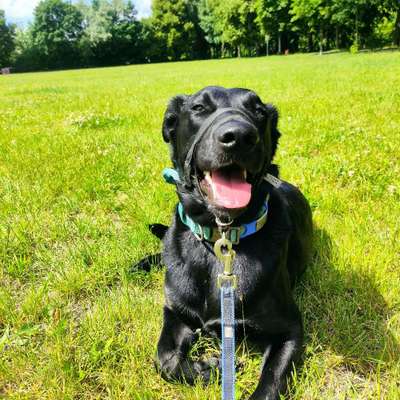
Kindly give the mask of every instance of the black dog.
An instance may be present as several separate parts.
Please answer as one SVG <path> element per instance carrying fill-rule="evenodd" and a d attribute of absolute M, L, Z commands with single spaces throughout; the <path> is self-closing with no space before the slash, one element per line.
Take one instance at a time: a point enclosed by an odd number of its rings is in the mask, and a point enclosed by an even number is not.
<path fill-rule="evenodd" d="M 280 134 L 277 128 L 278 112 L 271 104 L 263 104 L 257 95 L 250 90 L 208 87 L 191 96 L 176 96 L 169 103 L 163 122 L 163 139 L 170 144 L 172 162 L 179 175 L 176 186 L 183 213 L 200 226 L 215 229 L 217 217 L 220 221 L 233 220 L 232 226 L 236 227 L 254 220 L 268 197 L 268 217 L 264 226 L 256 232 L 242 239 L 234 247 L 237 254 L 232 268 L 238 279 L 235 302 L 236 314 L 236 333 L 239 339 L 244 336 L 261 346 L 264 355 L 260 380 L 250 399 L 278 399 L 280 393 L 284 393 L 293 363 L 297 361 L 302 351 L 303 332 L 301 315 L 292 297 L 291 288 L 305 268 L 311 252 L 312 224 L 310 207 L 298 189 L 286 182 L 273 186 L 262 178 L 268 173 L 277 177 L 278 169 L 272 162 Z M 199 328 L 205 335 L 220 336 L 220 310 L 217 277 L 222 271 L 222 266 L 213 253 L 212 246 L 207 240 L 189 229 L 177 210 L 167 231 L 160 225 L 153 225 L 153 232 L 164 240 L 163 262 L 166 266 L 164 322 L 157 350 L 157 363 L 163 378 L 193 383 L 198 378 L 208 381 L 216 361 L 193 361 L 187 356 Z"/>

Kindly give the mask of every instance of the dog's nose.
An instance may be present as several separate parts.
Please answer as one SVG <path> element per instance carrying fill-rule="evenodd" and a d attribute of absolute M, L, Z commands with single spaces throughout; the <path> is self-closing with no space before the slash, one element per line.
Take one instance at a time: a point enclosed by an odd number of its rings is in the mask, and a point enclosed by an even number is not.
<path fill-rule="evenodd" d="M 252 148 L 257 144 L 259 139 L 257 132 L 253 127 L 249 126 L 231 126 L 226 127 L 218 132 L 216 138 L 220 146 L 224 149 L 228 150 L 236 148 L 242 148 L 248 150 Z"/>

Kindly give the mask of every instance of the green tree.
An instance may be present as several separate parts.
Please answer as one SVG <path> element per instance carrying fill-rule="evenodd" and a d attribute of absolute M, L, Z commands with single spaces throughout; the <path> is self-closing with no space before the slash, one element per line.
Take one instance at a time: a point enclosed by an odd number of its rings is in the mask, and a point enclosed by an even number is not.
<path fill-rule="evenodd" d="M 318 36 L 319 50 L 321 54 L 327 42 L 327 33 L 331 28 L 331 16 L 332 10 L 330 6 L 331 2 L 330 0 L 293 0 L 291 9 L 292 19 L 293 23 L 294 21 L 304 20 L 307 31 Z"/>
<path fill-rule="evenodd" d="M 260 40 L 260 36 L 255 21 L 256 15 L 254 5 L 254 1 L 250 0 L 228 0 L 224 2 L 219 2 L 215 9 L 215 13 L 220 25 L 220 29 L 222 32 L 221 39 L 223 46 L 227 45 L 239 58 L 243 51 L 248 55 L 252 55 L 253 50 L 257 49 Z"/>
<path fill-rule="evenodd" d="M 140 52 L 142 60 L 145 62 L 157 62 L 164 61 L 168 58 L 165 52 L 165 46 L 157 33 L 151 17 L 141 20 L 140 45 L 141 52 Z"/>
<path fill-rule="evenodd" d="M 398 1 L 397 1 L 394 8 L 394 12 L 396 16 L 395 18 L 395 22 L 394 26 L 393 35 L 394 43 L 398 46 L 400 46 L 400 2 Z"/>
<path fill-rule="evenodd" d="M 382 0 L 333 0 L 332 7 L 332 21 L 335 25 L 339 26 L 341 30 L 350 32 L 350 38 L 356 47 L 363 47 L 372 33 L 378 21 L 382 19 L 384 14 L 383 15 Z"/>
<path fill-rule="evenodd" d="M 83 15 L 84 19 L 85 32 L 80 42 L 81 50 L 86 63 L 94 65 L 112 65 L 130 63 L 143 61 L 143 57 L 141 54 L 141 24 L 136 20 L 137 11 L 131 1 L 117 0 L 108 1 L 106 0 L 94 0 L 90 6 L 83 2 L 78 3 L 78 7 Z"/>
<path fill-rule="evenodd" d="M 34 21 L 32 27 L 32 36 L 35 44 L 39 49 L 42 59 L 42 65 L 49 68 L 62 68 L 75 66 L 79 66 L 79 61 L 78 43 L 83 33 L 83 17 L 80 11 L 72 4 L 63 2 L 62 0 L 42 0 L 35 9 L 34 16 Z"/>
<path fill-rule="evenodd" d="M 133 0 L 78 0 L 74 5 L 63 0 L 42 0 L 36 9 L 34 23 L 27 29 L 16 29 L 5 22 L 4 12 L 0 12 L 0 63 L 5 66 L 10 63 L 20 70 L 106 65 L 188 59 L 225 56 L 258 55 L 265 50 L 280 53 L 285 49 L 312 51 L 343 47 L 374 47 L 394 43 L 400 46 L 400 0 L 227 0 L 223 2 L 219 0 L 153 0 L 153 16 L 138 22 Z"/>
<path fill-rule="evenodd" d="M 275 51 L 280 54 L 282 52 L 282 48 L 296 50 L 297 48 L 297 43 L 292 45 L 289 35 L 297 42 L 297 33 L 293 33 L 291 21 L 290 10 L 291 4 L 289 0 L 255 0 L 256 20 L 255 20 L 266 43 L 267 53 L 269 53 L 269 43 L 271 42 L 275 44 Z"/>
<path fill-rule="evenodd" d="M 170 60 L 188 59 L 199 58 L 204 55 L 204 37 L 199 25 L 197 10 L 197 1 L 181 0 L 153 0 L 151 23 L 155 38 L 159 41 L 160 51 Z"/>
<path fill-rule="evenodd" d="M 206 41 L 210 47 L 212 57 L 216 57 L 222 54 L 222 51 L 220 51 L 221 44 L 223 43 L 222 40 L 223 27 L 221 22 L 217 14 L 217 8 L 220 2 L 217 0 L 200 0 L 198 6 L 199 24 L 204 33 L 204 37 Z"/>
<path fill-rule="evenodd" d="M 400 46 L 400 0 L 384 0 L 382 6 L 384 15 L 389 18 L 393 20 L 392 40 L 395 45 Z"/>
<path fill-rule="evenodd" d="M 14 49 L 15 45 L 15 27 L 6 23 L 5 16 L 5 12 L 2 10 L 0 10 L 0 66 L 10 66 L 10 57 Z"/>
<path fill-rule="evenodd" d="M 32 37 L 32 33 L 31 29 L 23 29 L 20 28 L 16 29 L 15 48 L 14 52 L 12 56 L 13 61 L 13 65 L 17 71 L 33 71 L 43 69 L 44 67 L 42 64 L 43 60 L 39 48 L 36 46 Z"/>

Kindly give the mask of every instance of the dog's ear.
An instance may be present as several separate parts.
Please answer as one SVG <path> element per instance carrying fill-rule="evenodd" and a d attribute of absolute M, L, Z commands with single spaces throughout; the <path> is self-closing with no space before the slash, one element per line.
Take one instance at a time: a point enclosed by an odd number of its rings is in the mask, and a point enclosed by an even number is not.
<path fill-rule="evenodd" d="M 279 116 L 277 108 L 273 105 L 269 103 L 268 102 L 265 106 L 267 111 L 268 119 L 269 119 L 268 124 L 270 132 L 271 138 L 271 162 L 274 157 L 278 144 L 279 138 L 281 135 L 277 127 L 278 123 L 278 120 Z"/>
<path fill-rule="evenodd" d="M 163 122 L 162 129 L 163 138 L 166 143 L 170 142 L 172 136 L 173 136 L 178 125 L 179 113 L 181 109 L 184 102 L 188 96 L 184 95 L 179 95 L 172 98 L 169 102 L 165 113 Z"/>

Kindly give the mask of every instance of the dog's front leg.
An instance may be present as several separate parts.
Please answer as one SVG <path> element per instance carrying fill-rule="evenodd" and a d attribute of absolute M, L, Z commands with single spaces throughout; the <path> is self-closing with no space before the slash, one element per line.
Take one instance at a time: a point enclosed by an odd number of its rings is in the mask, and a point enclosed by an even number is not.
<path fill-rule="evenodd" d="M 300 327 L 295 332 L 291 332 L 291 335 L 280 343 L 272 345 L 270 343 L 266 348 L 259 382 L 254 393 L 250 396 L 249 400 L 278 400 L 280 394 L 284 394 L 287 388 L 287 381 L 294 364 L 300 358 L 303 340 L 302 328 Z"/>
<path fill-rule="evenodd" d="M 193 361 L 188 358 L 189 351 L 196 338 L 194 333 L 179 317 L 174 311 L 165 306 L 164 309 L 164 323 L 158 345 L 156 365 L 160 372 L 163 378 L 169 381 L 178 381 L 194 385 L 196 378 L 200 378 L 207 383 L 210 379 L 213 366 L 206 362 L 200 361 Z"/>

